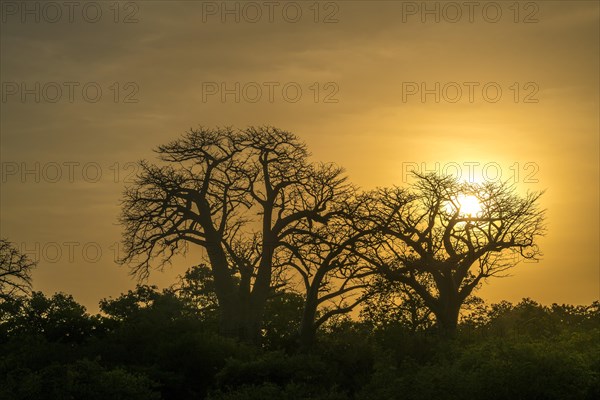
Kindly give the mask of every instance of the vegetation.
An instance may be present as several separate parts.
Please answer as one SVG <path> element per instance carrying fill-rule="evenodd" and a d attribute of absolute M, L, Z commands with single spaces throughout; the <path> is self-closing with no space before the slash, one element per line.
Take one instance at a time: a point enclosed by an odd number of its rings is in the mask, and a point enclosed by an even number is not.
<path fill-rule="evenodd" d="M 501 274 L 522 259 L 536 259 L 540 254 L 536 241 L 545 231 L 545 211 L 539 208 L 540 192 L 519 196 L 513 186 L 501 183 L 462 183 L 448 176 L 414 174 L 416 181 L 410 188 L 382 188 L 363 193 L 347 182 L 342 169 L 336 165 L 311 162 L 306 145 L 294 134 L 269 126 L 236 130 L 231 128 L 191 130 L 181 138 L 156 149 L 160 163 L 140 162 L 140 173 L 132 186 L 125 191 L 121 219 L 124 229 L 124 263 L 130 264 L 134 273 L 143 277 L 149 274 L 152 267 L 161 267 L 179 253 L 185 254 L 188 245 L 199 246 L 205 253 L 219 307 L 221 334 L 250 342 L 257 342 L 263 323 L 267 301 L 274 292 L 283 287 L 304 293 L 304 312 L 300 327 L 303 345 L 311 345 L 317 329 L 329 319 L 349 312 L 373 295 L 372 280 L 378 275 L 409 288 L 435 316 L 438 328 L 448 336 L 454 334 L 462 306 L 483 280 Z M 477 209 L 465 210 L 467 199 L 477 204 Z"/>
<path fill-rule="evenodd" d="M 3 238 L 0 241 L 0 302 L 16 297 L 29 294 L 31 287 L 31 273 L 37 264 L 28 258 L 25 254 L 21 254 L 14 244 Z"/>
<path fill-rule="evenodd" d="M 250 345 L 219 335 L 216 316 L 200 308 L 188 288 L 176 287 L 159 292 L 155 287 L 139 286 L 117 298 L 102 300 L 100 315 L 90 315 L 70 296 L 60 293 L 48 297 L 38 292 L 27 298 L 18 298 L 2 304 L 0 332 L 0 399 L 20 399 L 334 399 L 597 399 L 600 391 L 600 302 L 587 306 L 553 305 L 547 308 L 527 298 L 515 305 L 505 302 L 489 305 L 478 302 L 461 321 L 454 338 L 443 338 L 428 322 L 417 328 L 407 315 L 391 314 L 389 318 L 367 319 L 337 318 L 319 330 L 318 341 L 309 349 L 297 346 L 297 330 L 302 319 L 301 296 L 284 292 L 269 300 L 264 327 L 258 344 Z"/>
<path fill-rule="evenodd" d="M 205 256 L 164 291 L 142 284 L 118 297 L 100 300 L 100 313 L 92 316 L 68 294 L 30 292 L 32 263 L 6 240 L 0 242 L 0 399 L 340 399 L 594 399 L 600 397 L 600 302 L 585 306 L 559 305 L 543 306 L 527 298 L 515 305 L 506 302 L 487 304 L 474 294 L 487 278 L 501 276 L 521 260 L 540 258 L 537 239 L 545 233 L 545 212 L 538 203 L 543 193 L 518 194 L 515 187 L 501 183 L 472 184 L 433 174 L 415 174 L 412 185 L 363 191 L 350 184 L 339 166 L 310 161 L 307 146 L 294 135 L 269 126 L 242 130 L 201 128 L 156 149 L 158 163 L 142 162 L 135 183 L 125 190 L 121 218 L 125 251 L 122 259 L 140 279 L 169 263 L 176 254 L 185 255 L 189 245 L 198 246 Z"/>

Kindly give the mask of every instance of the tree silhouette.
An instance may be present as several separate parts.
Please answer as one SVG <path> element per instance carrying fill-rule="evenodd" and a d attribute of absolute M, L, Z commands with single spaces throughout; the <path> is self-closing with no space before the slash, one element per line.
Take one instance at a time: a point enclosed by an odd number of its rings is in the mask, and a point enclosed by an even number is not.
<path fill-rule="evenodd" d="M 185 251 L 184 242 L 198 245 L 205 250 L 214 280 L 214 289 L 219 302 L 221 333 L 247 340 L 257 340 L 264 307 L 281 270 L 277 254 L 279 249 L 298 224 L 308 221 L 326 222 L 329 216 L 327 206 L 344 184 L 341 168 L 310 163 L 306 147 L 294 134 L 271 127 L 258 127 L 240 131 L 229 128 L 190 130 L 184 137 L 156 149 L 163 166 L 140 161 L 141 172 L 125 193 L 120 221 L 124 226 L 124 262 L 132 264 L 133 272 L 143 277 L 148 275 L 154 257 L 159 257 L 159 267 L 169 262 L 174 255 Z"/>
<path fill-rule="evenodd" d="M 10 242 L 6 239 L 0 239 L 0 301 L 5 301 L 21 295 L 29 294 L 31 289 L 31 273 L 36 264 L 25 255 L 20 253 L 18 249 Z"/>
<path fill-rule="evenodd" d="M 373 236 L 369 250 L 360 255 L 388 279 L 403 283 L 415 291 L 434 314 L 441 330 L 450 334 L 455 331 L 461 306 L 483 279 L 494 276 L 501 276 L 521 259 L 537 259 L 540 253 L 535 240 L 545 232 L 544 220 L 546 211 L 540 209 L 538 202 L 542 192 L 528 193 L 523 197 L 517 194 L 514 186 L 500 183 L 468 184 L 459 182 L 451 177 L 432 174 L 415 174 L 416 182 L 408 188 L 389 188 L 376 190 L 372 193 L 373 205 L 365 217 L 379 228 L 379 233 Z M 466 196 L 471 196 L 479 202 L 481 210 L 474 215 L 462 212 L 460 200 Z M 431 288 L 422 282 L 433 282 Z"/>
<path fill-rule="evenodd" d="M 331 216 L 326 224 L 310 222 L 296 228 L 284 245 L 287 265 L 291 266 L 300 279 L 305 301 L 299 334 L 300 344 L 305 347 L 312 345 L 318 329 L 331 318 L 351 311 L 369 297 L 370 278 L 374 273 L 373 269 L 356 254 L 356 250 L 361 244 L 361 240 L 371 232 L 358 217 L 361 208 L 365 206 L 364 197 L 357 194 L 356 188 L 349 187 L 344 191 L 331 203 Z"/>
<path fill-rule="evenodd" d="M 77 303 L 72 296 L 64 293 L 56 293 L 50 297 L 45 295 L 41 292 L 32 292 L 31 296 L 13 299 L 10 307 L 6 307 L 1 314 L 3 325 L 1 331 L 16 336 L 39 335 L 51 341 L 58 341 L 68 343 L 80 343 L 86 340 L 99 326 L 98 319 L 90 317 L 86 312 L 85 307 Z"/>
<path fill-rule="evenodd" d="M 430 309 L 426 305 L 423 300 L 410 286 L 398 281 L 392 281 L 380 275 L 376 277 L 369 288 L 371 293 L 360 313 L 362 320 L 375 328 L 382 329 L 391 324 L 395 324 L 400 326 L 409 332 L 414 333 L 429 329 L 433 324 L 433 315 Z M 431 282 L 419 282 L 424 286 L 431 286 Z"/>
<path fill-rule="evenodd" d="M 179 282 L 172 287 L 173 291 L 188 304 L 190 305 L 197 314 L 205 319 L 217 313 L 218 309 L 218 300 L 215 293 L 214 282 L 210 267 L 204 264 L 200 264 L 189 268 L 183 275 L 179 277 Z"/>

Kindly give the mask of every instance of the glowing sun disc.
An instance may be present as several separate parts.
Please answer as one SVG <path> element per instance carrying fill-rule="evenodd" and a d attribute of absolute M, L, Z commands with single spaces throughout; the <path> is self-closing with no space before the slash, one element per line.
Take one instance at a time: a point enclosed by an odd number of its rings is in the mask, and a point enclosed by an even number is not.
<path fill-rule="evenodd" d="M 458 195 L 455 201 L 459 208 L 459 214 L 465 216 L 475 216 L 482 211 L 481 203 L 479 201 L 475 196 L 469 195 Z M 447 207 L 448 211 L 452 213 L 456 211 L 455 207 L 452 203 L 448 203 Z"/>

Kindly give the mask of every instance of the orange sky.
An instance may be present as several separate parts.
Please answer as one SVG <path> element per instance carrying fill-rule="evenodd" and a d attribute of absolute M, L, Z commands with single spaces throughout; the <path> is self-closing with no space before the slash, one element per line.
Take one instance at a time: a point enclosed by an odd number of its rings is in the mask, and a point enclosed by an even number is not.
<path fill-rule="evenodd" d="M 50 8 L 42 3 L 3 2 L 0 36 L 2 94 L 0 116 L 2 164 L 0 234 L 41 259 L 34 275 L 35 290 L 67 292 L 94 311 L 100 298 L 115 296 L 136 284 L 113 260 L 121 229 L 116 223 L 120 194 L 136 160 L 153 157 L 151 149 L 196 126 L 238 126 L 269 124 L 298 133 L 309 145 L 315 160 L 335 162 L 345 167 L 352 181 L 364 188 L 404 183 L 404 173 L 409 165 L 450 170 L 458 165 L 466 178 L 471 167 L 477 179 L 493 178 L 499 171 L 502 179 L 514 179 L 522 191 L 547 189 L 542 205 L 548 209 L 548 234 L 540 243 L 545 258 L 537 264 L 521 264 L 512 270 L 512 277 L 492 280 L 478 293 L 488 301 L 529 297 L 545 303 L 589 303 L 599 297 L 599 7 L 596 1 L 480 2 L 470 14 L 463 2 L 428 2 L 425 10 L 420 2 L 373 1 L 241 3 L 203 2 L 140 1 L 127 3 L 97 2 L 71 10 Z M 149 281 L 164 286 L 199 260 L 188 257 L 163 273 L 155 272 Z"/>

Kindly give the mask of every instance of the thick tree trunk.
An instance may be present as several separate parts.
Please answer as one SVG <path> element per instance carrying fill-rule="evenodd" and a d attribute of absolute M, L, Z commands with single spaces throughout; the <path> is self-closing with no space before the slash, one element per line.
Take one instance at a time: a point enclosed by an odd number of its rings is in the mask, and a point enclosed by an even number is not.
<path fill-rule="evenodd" d="M 243 274 L 240 282 L 236 283 L 231 274 L 225 253 L 220 244 L 206 246 L 211 264 L 211 268 L 215 286 L 215 292 L 218 300 L 220 317 L 219 330 L 222 335 L 238 339 L 242 341 L 255 343 L 259 341 L 262 318 L 268 295 L 270 279 L 270 271 L 264 271 L 265 266 L 260 266 L 264 270 L 259 272 L 258 284 L 252 291 L 250 287 L 250 277 Z M 221 243 L 217 234 L 213 231 L 209 236 L 212 243 Z"/>
<path fill-rule="evenodd" d="M 249 284 L 245 285 L 242 277 L 242 281 L 237 289 L 234 295 L 229 297 L 219 297 L 220 321 L 220 330 L 223 335 L 235 338 L 248 343 L 258 343 L 260 339 L 261 330 L 263 318 L 270 287 L 269 286 L 261 287 L 255 286 L 251 292 Z"/>
<path fill-rule="evenodd" d="M 451 337 L 455 335 L 458 323 L 459 314 L 462 303 L 459 292 L 459 288 L 452 273 L 448 272 L 446 273 L 433 275 L 439 293 L 438 297 L 434 302 L 430 308 L 434 313 L 436 317 L 437 326 L 442 336 Z"/>
<path fill-rule="evenodd" d="M 435 312 L 437 324 L 441 334 L 447 337 L 451 337 L 455 335 L 457 329 L 459 314 L 461 306 L 460 301 L 453 299 L 441 299 L 439 306 Z"/>
<path fill-rule="evenodd" d="M 300 347 L 306 350 L 313 346 L 316 338 L 316 331 L 318 327 L 315 324 L 317 310 L 319 303 L 319 289 L 325 276 L 327 269 L 321 268 L 316 273 L 313 278 L 312 283 L 307 289 L 304 307 L 299 332 L 299 338 L 298 338 Z"/>
<path fill-rule="evenodd" d="M 300 326 L 299 331 L 299 341 L 300 347 L 305 349 L 310 348 L 314 344 L 316 333 L 315 322 L 317 307 L 317 303 L 316 299 L 307 299 L 305 303 Z"/>

